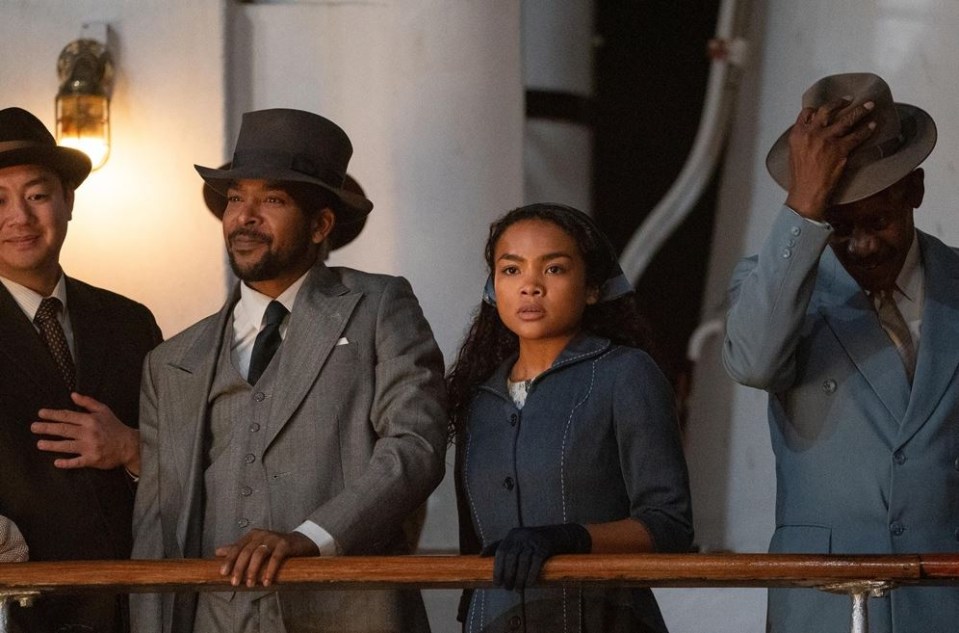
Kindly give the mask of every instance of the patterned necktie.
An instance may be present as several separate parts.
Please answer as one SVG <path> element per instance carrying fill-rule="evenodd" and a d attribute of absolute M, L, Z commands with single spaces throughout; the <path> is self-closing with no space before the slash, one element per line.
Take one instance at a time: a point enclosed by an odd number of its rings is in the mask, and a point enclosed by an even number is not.
<path fill-rule="evenodd" d="M 40 336 L 54 360 L 68 388 L 72 391 L 75 387 L 76 372 L 74 362 L 69 349 L 64 332 L 57 316 L 62 308 L 62 304 L 57 298 L 49 297 L 43 299 L 34 318 L 34 324 L 38 327 Z"/>
<path fill-rule="evenodd" d="M 892 290 L 883 290 L 874 294 L 874 300 L 881 325 L 895 346 L 904 364 L 910 382 L 911 384 L 915 370 L 916 354 L 912 337 L 902 314 L 896 304 Z"/>
<path fill-rule="evenodd" d="M 247 381 L 252 385 L 256 383 L 270 362 L 282 341 L 280 334 L 280 325 L 289 311 L 278 301 L 271 301 L 267 308 L 265 315 L 265 325 L 258 334 L 253 347 Z"/>

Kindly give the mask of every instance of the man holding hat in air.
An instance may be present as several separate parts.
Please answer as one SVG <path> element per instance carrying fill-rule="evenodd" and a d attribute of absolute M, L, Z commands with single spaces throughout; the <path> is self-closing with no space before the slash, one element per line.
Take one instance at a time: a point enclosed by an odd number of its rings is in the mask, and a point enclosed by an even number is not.
<path fill-rule="evenodd" d="M 918 167 L 936 144 L 936 127 L 930 115 L 915 106 L 894 102 L 888 85 L 875 74 L 859 73 L 827 76 L 807 90 L 797 122 L 775 143 L 766 160 L 771 175 L 789 194 L 759 255 L 742 261 L 733 275 L 724 352 L 725 368 L 737 382 L 769 391 L 769 425 L 777 466 L 776 529 L 769 548 L 772 552 L 866 554 L 957 551 L 959 543 L 959 254 L 953 248 L 914 228 L 914 211 L 924 199 L 923 170 Z M 959 621 L 959 593 L 953 588 L 898 588 L 869 604 L 870 630 L 876 633 L 953 632 Z M 851 599 L 811 589 L 774 589 L 769 592 L 767 630 L 773 633 L 848 632 Z"/>
<path fill-rule="evenodd" d="M 75 190 L 91 171 L 90 161 L 82 152 L 57 146 L 52 135 L 36 117 L 21 108 L 0 109 L 0 379 L 0 514 L 8 517 L 24 536 L 31 560 L 46 561 L 128 558 L 131 546 L 131 519 L 139 450 L 136 427 L 141 366 L 146 353 L 162 339 L 151 312 L 136 302 L 65 276 L 58 260 L 72 214 Z M 105 594 L 43 597 L 31 608 L 13 608 L 12 619 L 25 632 L 118 632 L 128 630 L 126 598 Z"/>
<path fill-rule="evenodd" d="M 342 186 L 353 147 L 344 131 L 328 119 L 300 110 L 273 109 L 245 113 L 231 164 L 226 169 L 196 168 L 205 181 L 228 199 L 221 221 L 231 266 L 240 282 L 222 309 L 157 348 L 147 359 L 141 394 L 142 471 L 134 519 L 134 558 L 221 558 L 221 572 L 235 584 L 259 591 L 138 596 L 133 599 L 133 626 L 138 633 L 285 631 L 418 632 L 429 628 L 418 591 L 388 590 L 274 592 L 269 589 L 285 559 L 294 556 L 409 553 L 403 526 L 443 477 L 446 430 L 442 356 L 406 279 L 325 266 L 326 249 L 345 240 L 338 230 L 354 234 L 373 204 Z"/>

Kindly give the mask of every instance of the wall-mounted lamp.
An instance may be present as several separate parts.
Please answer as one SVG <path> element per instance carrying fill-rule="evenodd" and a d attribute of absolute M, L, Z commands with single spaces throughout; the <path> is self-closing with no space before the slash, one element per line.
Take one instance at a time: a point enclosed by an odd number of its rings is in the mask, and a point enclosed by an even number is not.
<path fill-rule="evenodd" d="M 109 104 L 112 91 L 114 71 L 112 58 L 106 46 L 108 30 L 105 23 L 84 25 L 80 38 L 68 44 L 61 52 L 57 64 L 60 85 L 56 100 L 56 128 L 58 144 L 84 151 L 90 158 L 94 169 L 101 167 L 106 161 L 110 152 L 110 121 Z"/>

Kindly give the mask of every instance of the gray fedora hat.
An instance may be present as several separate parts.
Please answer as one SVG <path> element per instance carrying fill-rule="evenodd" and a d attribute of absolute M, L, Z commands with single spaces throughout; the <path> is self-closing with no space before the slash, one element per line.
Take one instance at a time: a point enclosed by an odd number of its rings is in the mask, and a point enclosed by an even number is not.
<path fill-rule="evenodd" d="M 363 196 L 350 192 L 343 187 L 347 167 L 353 150 L 347 134 L 337 125 L 324 117 L 304 111 L 291 109 L 269 109 L 244 113 L 232 160 L 227 169 L 217 169 L 195 165 L 196 172 L 216 191 L 225 196 L 231 182 L 242 179 L 262 179 L 283 182 L 305 183 L 317 186 L 333 194 L 339 202 L 333 209 L 339 223 L 352 223 L 365 217 L 373 207 L 373 203 Z"/>
<path fill-rule="evenodd" d="M 91 171 L 91 160 L 82 152 L 75 149 L 58 146 L 53 136 L 38 118 L 26 110 L 15 107 L 0 109 L 0 168 L 18 165 L 41 165 L 53 170 L 72 188 L 76 188 L 84 181 Z"/>
<path fill-rule="evenodd" d="M 873 73 L 849 73 L 827 76 L 814 83 L 803 95 L 802 106 L 816 108 L 828 102 L 850 97 L 854 106 L 871 100 L 876 104 L 871 118 L 877 123 L 874 133 L 850 154 L 844 173 L 831 200 L 831 204 L 845 204 L 866 198 L 894 184 L 913 170 L 929 155 L 936 143 L 937 135 L 936 125 L 929 114 L 916 106 L 894 102 L 889 86 L 883 79 Z M 790 184 L 788 129 L 776 141 L 766 158 L 767 169 L 777 183 L 787 190 Z"/>

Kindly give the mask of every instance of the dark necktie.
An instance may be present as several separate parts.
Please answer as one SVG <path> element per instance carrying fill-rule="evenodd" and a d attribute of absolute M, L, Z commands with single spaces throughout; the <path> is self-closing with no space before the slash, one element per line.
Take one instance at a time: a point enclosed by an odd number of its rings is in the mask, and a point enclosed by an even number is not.
<path fill-rule="evenodd" d="M 279 329 L 283 320 L 288 313 L 287 309 L 280 303 L 276 301 L 271 301 L 267 308 L 265 315 L 265 324 L 257 336 L 253 347 L 247 380 L 252 385 L 256 383 L 270 362 L 282 341 Z"/>
<path fill-rule="evenodd" d="M 911 384 L 915 369 L 916 355 L 912 338 L 903 316 L 896 304 L 892 290 L 884 290 L 874 294 L 878 295 L 874 300 L 881 325 L 896 348 L 904 364 L 908 378 Z"/>
<path fill-rule="evenodd" d="M 34 323 L 38 327 L 41 338 L 51 354 L 68 388 L 72 391 L 75 387 L 76 370 L 64 332 L 57 316 L 62 308 L 62 304 L 57 298 L 49 297 L 43 299 L 34 318 Z"/>

